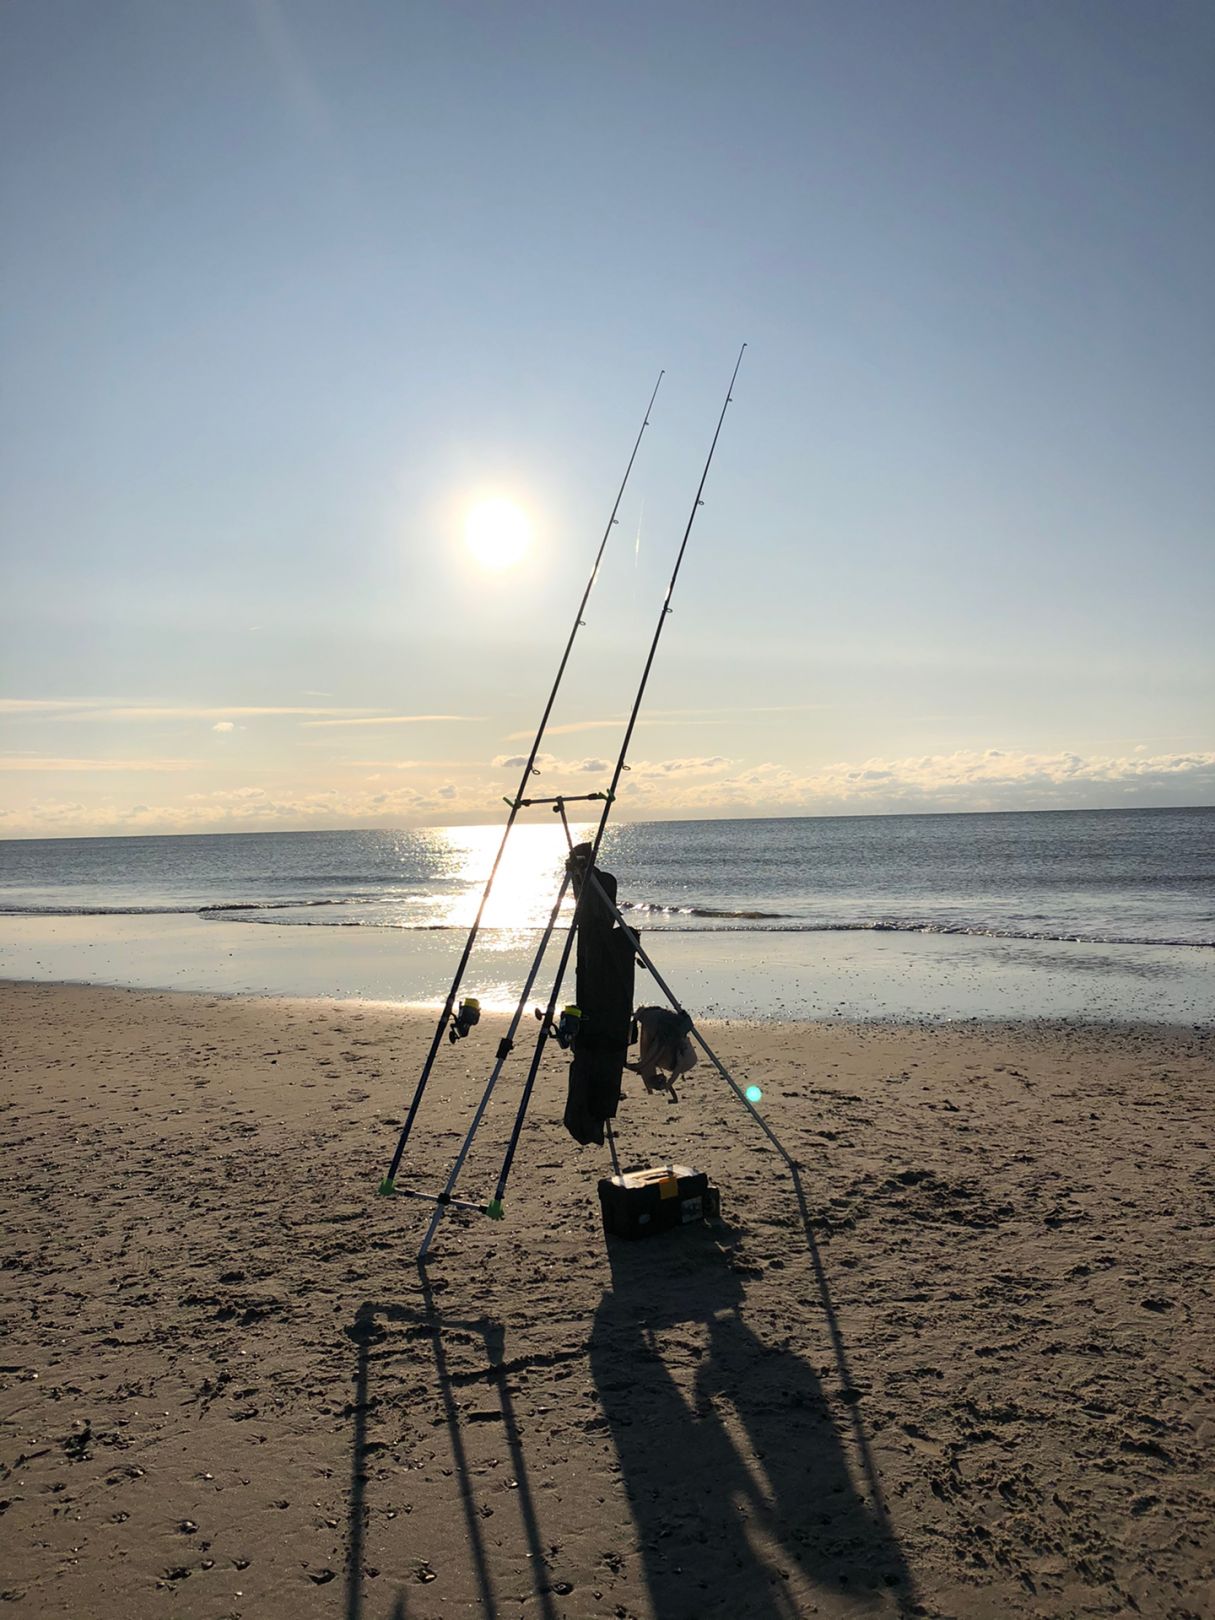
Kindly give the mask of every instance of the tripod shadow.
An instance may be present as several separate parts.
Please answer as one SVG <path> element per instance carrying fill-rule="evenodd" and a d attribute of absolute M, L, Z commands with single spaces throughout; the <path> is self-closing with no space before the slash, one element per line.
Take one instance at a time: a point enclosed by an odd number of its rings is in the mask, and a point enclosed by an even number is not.
<path fill-rule="evenodd" d="M 416 1369 L 418 1348 L 428 1347 L 452 1453 L 453 1471 L 480 1614 L 492 1620 L 498 1615 L 481 1513 L 474 1494 L 473 1478 L 457 1396 L 460 1389 L 477 1383 L 495 1389 L 516 1487 L 515 1493 L 531 1566 L 536 1573 L 534 1612 L 546 1620 L 559 1620 L 544 1575 L 546 1567 L 537 1514 L 507 1373 L 504 1328 L 494 1318 L 458 1319 L 443 1316 L 436 1308 L 427 1276 L 422 1272 L 422 1306 L 364 1303 L 345 1332 L 357 1348 L 347 1545 L 345 1620 L 363 1620 L 367 1530 L 370 1518 L 367 1490 L 369 1471 L 381 1446 L 368 1437 L 368 1414 L 375 1404 L 370 1382 L 377 1371 L 403 1359 Z M 463 1343 L 481 1341 L 484 1363 L 452 1370 L 443 1333 L 458 1333 Z M 408 1620 L 407 1595 L 403 1588 L 396 1593 L 389 1620 Z M 390 1328 L 403 1325 L 406 1333 L 390 1336 Z"/>
<path fill-rule="evenodd" d="M 832 1359 L 818 1369 L 785 1342 L 767 1342 L 743 1287 L 746 1274 L 730 1232 L 699 1227 L 642 1243 L 608 1241 L 612 1282 L 594 1313 L 590 1335 L 560 1357 L 587 1366 L 616 1454 L 636 1533 L 602 1559 L 631 1586 L 643 1579 L 660 1620 L 700 1620 L 726 1613 L 734 1620 L 794 1620 L 815 1610 L 907 1616 L 916 1611 L 913 1584 L 884 1502 L 823 1261 L 795 1162 L 787 1158 Z M 505 1327 L 491 1315 L 462 1318 L 439 1311 L 423 1268 L 420 1299 L 411 1304 L 366 1302 L 345 1331 L 356 1350 L 344 1620 L 369 1620 L 368 1559 L 394 1531 L 377 1520 L 371 1548 L 369 1484 L 391 1485 L 412 1464 L 392 1451 L 433 1429 L 445 1430 L 452 1464 L 439 1513 L 461 1528 L 460 1595 L 445 1593 L 461 1610 L 492 1619 L 508 1610 L 497 1600 L 491 1567 L 512 1567 L 510 1613 L 516 1612 L 522 1569 L 528 1614 L 555 1620 L 569 1608 L 555 1601 L 551 1576 L 512 1391 L 518 1376 L 552 1364 L 552 1349 L 507 1359 Z M 500 1435 L 512 1474 L 511 1533 L 499 1511 L 492 1545 L 485 1540 L 486 1438 Z M 375 1605 L 392 1620 L 410 1620 L 412 1588 L 407 1575 Z M 387 1414 L 400 1412 L 402 1394 L 415 1417 L 412 1435 L 386 1445 Z M 432 1579 L 423 1560 L 413 1562 L 417 1581 Z M 605 1534 L 617 1515 L 611 1507 L 602 1521 Z"/>
<path fill-rule="evenodd" d="M 682 1620 L 727 1613 L 739 1620 L 797 1620 L 810 1600 L 833 1594 L 853 1612 L 898 1613 L 912 1602 L 907 1568 L 882 1502 L 849 1382 L 828 1394 L 814 1369 L 794 1351 L 766 1344 L 748 1320 L 741 1277 L 733 1267 L 729 1244 L 704 1231 L 686 1231 L 669 1243 L 608 1240 L 613 1282 L 597 1310 L 591 1341 L 591 1370 L 617 1449 L 654 1611 L 665 1620 Z M 860 1477 L 850 1469 L 837 1419 L 845 1411 Z M 820 1262 L 816 1267 L 826 1308 L 833 1317 Z"/>

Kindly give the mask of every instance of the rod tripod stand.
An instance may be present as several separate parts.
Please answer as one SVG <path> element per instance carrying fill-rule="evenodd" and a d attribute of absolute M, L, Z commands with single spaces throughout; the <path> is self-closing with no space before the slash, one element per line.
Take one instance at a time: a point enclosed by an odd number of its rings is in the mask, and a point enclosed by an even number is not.
<path fill-rule="evenodd" d="M 593 794 L 542 799 L 525 797 L 556 695 L 617 513 L 653 402 L 652 394 L 589 578 L 514 799 L 506 799 L 510 811 L 501 842 L 443 1008 L 380 1193 L 420 1198 L 436 1206 L 418 1257 L 423 1260 L 446 1207 L 453 1206 L 501 1219 L 506 1185 L 556 1010 L 556 1004 L 577 930 L 583 899 L 592 886 L 590 882 L 579 885 L 572 919 L 567 928 L 548 1006 L 542 1020 L 494 1197 L 484 1206 L 455 1198 L 455 1186 L 504 1065 L 511 1052 L 523 1013 L 557 923 L 571 878 L 568 866 L 527 975 L 507 1033 L 499 1044 L 491 1073 L 468 1133 L 444 1188 L 438 1192 L 397 1185 L 398 1170 L 446 1029 L 456 1037 L 467 1034 L 480 1009 L 466 1000 L 453 1020 L 455 1000 L 472 952 L 486 905 L 512 827 L 520 810 L 546 803 L 560 814 L 571 846 L 565 804 L 597 800 L 603 805 L 585 868 L 592 877 L 614 803 L 649 678 L 685 554 L 699 508 L 746 344 L 740 348 L 676 557 L 608 789 Z M 697 1041 L 746 1106 L 750 1104 L 698 1032 Z M 650 965 L 635 935 L 609 900 L 619 926 L 624 928 L 643 964 Z M 656 980 L 678 1009 L 666 983 L 655 973 Z"/>
<path fill-rule="evenodd" d="M 552 908 L 531 962 L 505 1037 L 500 1041 L 486 1085 L 442 1191 L 436 1194 L 407 1188 L 396 1189 L 400 1194 L 430 1200 L 436 1206 L 419 1250 L 419 1263 L 425 1259 L 447 1207 L 455 1207 L 501 1219 L 508 1179 L 529 1106 L 544 1045 L 552 1025 L 571 942 L 577 927 L 577 919 L 571 924 L 567 946 L 551 988 L 549 1000 L 536 1041 L 534 1056 L 520 1100 L 493 1198 L 481 1206 L 454 1196 L 456 1187 L 513 1045 L 555 928 L 562 904 L 572 880 L 568 862 Z M 648 971 L 674 1011 L 688 1020 L 688 1031 L 721 1078 L 759 1126 L 788 1168 L 794 1168 L 793 1160 L 708 1041 L 659 970 L 615 902 L 608 896 L 593 866 L 586 867 L 582 892 L 591 887 L 628 939 L 639 962 Z M 575 848 L 565 806 L 594 796 L 558 797 L 550 801 L 560 817 L 571 857 Z M 615 1175 L 621 1172 L 616 1142 L 610 1119 L 606 1121 L 606 1139 Z"/>

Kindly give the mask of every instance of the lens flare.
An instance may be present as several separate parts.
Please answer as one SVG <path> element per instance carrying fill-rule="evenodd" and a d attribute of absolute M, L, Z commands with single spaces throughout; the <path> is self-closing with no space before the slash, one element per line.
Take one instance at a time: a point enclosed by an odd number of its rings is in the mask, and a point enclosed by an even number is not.
<path fill-rule="evenodd" d="M 753 1084 L 746 1087 L 744 1094 L 747 1101 L 752 1104 L 756 1104 L 762 1100 L 763 1093 L 759 1086 Z"/>

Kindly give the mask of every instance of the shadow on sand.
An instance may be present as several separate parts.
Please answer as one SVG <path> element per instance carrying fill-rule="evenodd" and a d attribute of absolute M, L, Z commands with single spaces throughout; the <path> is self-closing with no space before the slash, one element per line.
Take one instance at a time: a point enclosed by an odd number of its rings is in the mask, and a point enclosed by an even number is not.
<path fill-rule="evenodd" d="M 593 1388 L 616 1450 L 651 1608 L 663 1620 L 701 1620 L 727 1613 L 735 1620 L 797 1620 L 814 1601 L 827 1612 L 907 1615 L 916 1611 L 913 1585 L 883 1500 L 827 1279 L 796 1167 L 791 1167 L 798 1210 L 830 1345 L 830 1360 L 818 1372 L 785 1343 L 765 1343 L 746 1308 L 741 1267 L 728 1230 L 696 1228 L 643 1244 L 609 1240 L 612 1283 L 596 1310 L 584 1350 Z M 556 1602 L 511 1390 L 534 1367 L 552 1366 L 548 1354 L 506 1359 L 504 1328 L 491 1317 L 465 1319 L 437 1307 L 424 1267 L 419 1305 L 363 1304 L 347 1332 L 357 1349 L 345 1620 L 363 1620 L 368 1469 L 385 1461 L 366 1431 L 377 1372 L 408 1371 L 433 1386 L 448 1439 L 477 1611 L 488 1620 L 501 1612 L 468 1452 L 460 1399 L 474 1383 L 494 1391 L 515 1483 L 535 1615 L 558 1620 L 566 1606 Z M 408 1620 L 407 1589 L 400 1587 L 389 1620 Z M 459 1366 L 451 1366 L 448 1345 L 460 1346 Z"/>
<path fill-rule="evenodd" d="M 490 1317 L 465 1319 L 440 1311 L 423 1268 L 421 1306 L 365 1303 L 346 1332 L 357 1348 L 346 1576 L 346 1620 L 364 1620 L 365 1541 L 369 1515 L 366 1493 L 373 1450 L 367 1435 L 367 1416 L 374 1403 L 372 1376 L 386 1363 L 407 1361 L 416 1370 L 419 1350 L 428 1343 L 432 1359 L 431 1376 L 440 1401 L 451 1451 L 467 1546 L 481 1613 L 490 1618 L 498 1615 L 483 1523 L 475 1497 L 457 1392 L 472 1384 L 496 1389 L 528 1556 L 538 1576 L 535 1586 L 536 1611 L 545 1620 L 559 1620 L 543 1573 L 547 1566 L 508 1375 L 526 1371 L 526 1361 L 506 1365 L 504 1328 Z M 462 1345 L 477 1344 L 476 1365 L 451 1369 L 444 1335 L 457 1335 Z M 408 1620 L 404 1590 L 397 1594 L 388 1620 Z M 405 1333 L 390 1339 L 390 1327 L 403 1326 Z"/>
<path fill-rule="evenodd" d="M 703 1231 L 681 1233 L 678 1268 L 662 1244 L 608 1243 L 614 1281 L 596 1313 L 590 1344 L 592 1376 L 618 1452 L 652 1606 L 662 1620 L 693 1620 L 724 1613 L 741 1620 L 793 1620 L 807 1612 L 806 1601 L 835 1594 L 837 1609 L 903 1613 L 911 1601 L 909 1576 L 881 1498 L 848 1374 L 829 1394 L 812 1366 L 791 1349 L 766 1343 L 747 1319 L 742 1282 L 727 1241 Z M 859 1479 L 849 1467 L 838 1423 L 850 1433 Z"/>

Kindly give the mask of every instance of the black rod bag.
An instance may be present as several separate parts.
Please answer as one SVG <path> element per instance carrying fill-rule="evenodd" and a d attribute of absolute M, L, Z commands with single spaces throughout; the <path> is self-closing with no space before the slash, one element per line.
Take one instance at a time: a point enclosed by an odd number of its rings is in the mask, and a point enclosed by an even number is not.
<path fill-rule="evenodd" d="M 604 1144 L 606 1121 L 615 1117 L 619 1103 L 622 1074 L 627 1055 L 634 996 L 635 948 L 593 883 L 582 893 L 592 848 L 587 843 L 572 850 L 568 863 L 576 897 L 581 896 L 577 938 L 576 996 L 581 1015 L 568 1081 L 564 1126 L 579 1144 Z M 618 891 L 615 877 L 595 867 L 595 876 L 614 905 Z"/>

